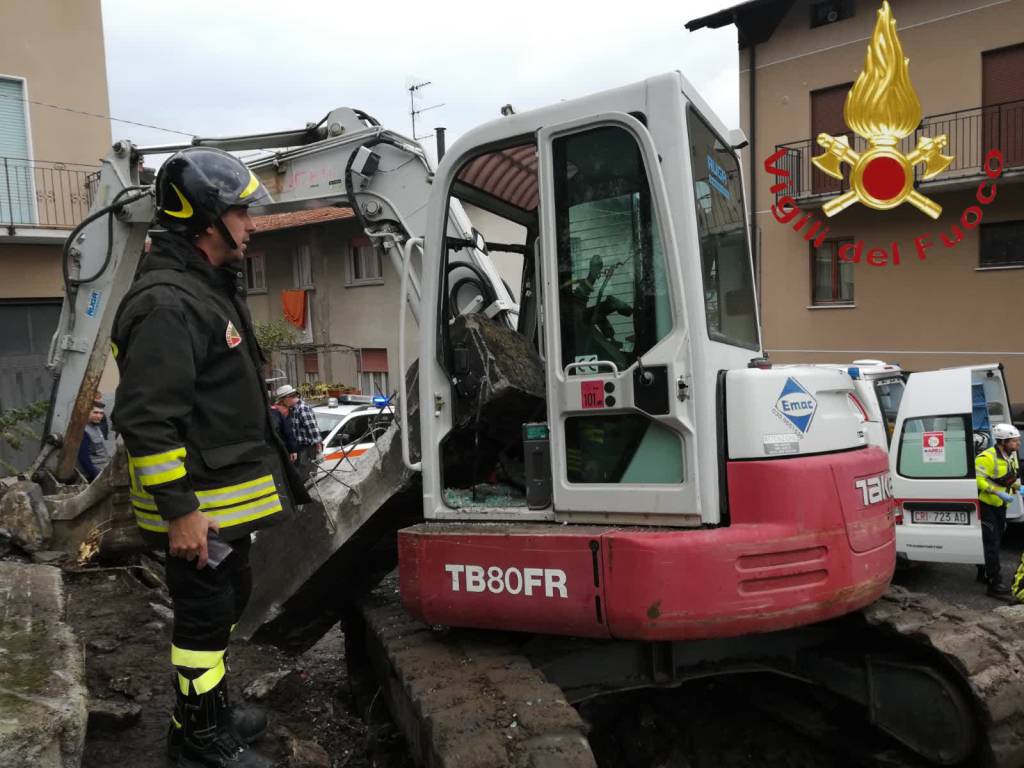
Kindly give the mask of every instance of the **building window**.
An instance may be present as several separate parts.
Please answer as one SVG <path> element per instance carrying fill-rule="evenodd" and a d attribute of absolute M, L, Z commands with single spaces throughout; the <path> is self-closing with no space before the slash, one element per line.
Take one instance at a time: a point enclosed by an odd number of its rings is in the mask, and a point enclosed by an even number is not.
<path fill-rule="evenodd" d="M 839 261 L 839 248 L 846 243 L 852 244 L 854 240 L 832 240 L 824 242 L 820 248 L 811 247 L 811 267 L 812 305 L 852 304 L 854 299 L 854 288 L 853 263 Z"/>
<path fill-rule="evenodd" d="M 304 352 L 302 357 L 304 378 L 306 382 L 313 383 L 319 380 L 319 354 L 315 352 Z"/>
<path fill-rule="evenodd" d="M 302 244 L 296 247 L 293 262 L 293 276 L 295 288 L 311 289 L 314 287 L 311 260 L 311 247 L 307 244 Z"/>
<path fill-rule="evenodd" d="M 982 52 L 982 137 L 981 148 L 983 155 L 996 148 L 1002 151 L 1004 168 L 1024 166 L 1024 78 L 1020 77 L 1024 69 L 1024 43 L 1004 48 Z"/>
<path fill-rule="evenodd" d="M 348 267 L 348 285 L 376 285 L 383 284 L 383 275 L 381 255 L 379 251 L 373 247 L 368 238 L 356 238 L 350 243 Z"/>
<path fill-rule="evenodd" d="M 844 107 L 847 96 L 854 83 L 849 82 L 810 92 L 811 126 L 811 136 L 816 137 L 822 133 L 826 133 L 837 139 L 845 136 L 851 147 L 857 142 L 844 120 Z M 815 195 L 825 195 L 839 193 L 848 188 L 845 179 L 837 179 L 826 174 L 815 166 L 811 170 L 811 192 Z M 786 162 L 798 165 L 795 157 L 792 161 L 787 155 Z"/>
<path fill-rule="evenodd" d="M 30 137 L 25 102 L 27 95 L 26 82 L 19 78 L 0 77 L 0 221 L 6 224 L 38 224 L 38 215 L 35 185 L 35 172 L 31 159 Z"/>
<path fill-rule="evenodd" d="M 362 393 L 370 395 L 377 394 L 388 394 L 388 369 L 387 350 L 382 348 L 364 348 L 359 351 L 359 386 Z"/>
<path fill-rule="evenodd" d="M 265 264 L 265 257 L 262 251 L 251 252 L 246 261 L 246 278 L 247 288 L 249 292 L 266 292 Z"/>
<path fill-rule="evenodd" d="M 980 231 L 979 267 L 1006 267 L 1010 266 L 1019 267 L 1024 266 L 1024 220 L 987 224 L 981 224 Z"/>
<path fill-rule="evenodd" d="M 855 0 L 822 0 L 810 4 L 810 27 L 813 28 L 837 22 L 855 16 Z"/>

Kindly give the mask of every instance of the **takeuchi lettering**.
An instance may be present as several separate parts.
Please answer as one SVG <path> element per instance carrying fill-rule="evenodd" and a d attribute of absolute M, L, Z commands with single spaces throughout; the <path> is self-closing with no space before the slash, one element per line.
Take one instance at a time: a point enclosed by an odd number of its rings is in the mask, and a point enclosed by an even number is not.
<path fill-rule="evenodd" d="M 850 263 L 865 263 L 870 266 L 900 266 L 904 257 L 924 261 L 932 248 L 953 249 L 963 240 L 967 232 L 977 228 L 984 218 L 985 207 L 991 204 L 997 197 L 997 180 L 1003 172 L 1003 153 L 998 149 L 992 149 L 985 156 L 983 167 L 986 178 L 977 186 L 974 203 L 964 208 L 958 219 L 937 233 L 925 232 L 914 239 L 912 247 L 905 245 L 902 251 L 899 242 L 867 244 L 862 238 L 839 247 L 839 261 Z M 823 244 L 829 232 L 829 227 L 802 210 L 792 195 L 782 194 L 771 207 L 771 212 L 776 221 L 802 233 L 805 239 L 818 248 Z M 764 161 L 764 170 L 776 177 L 777 181 L 769 190 L 775 196 L 792 188 L 791 173 L 776 164 L 784 157 L 786 150 L 780 149 Z"/>

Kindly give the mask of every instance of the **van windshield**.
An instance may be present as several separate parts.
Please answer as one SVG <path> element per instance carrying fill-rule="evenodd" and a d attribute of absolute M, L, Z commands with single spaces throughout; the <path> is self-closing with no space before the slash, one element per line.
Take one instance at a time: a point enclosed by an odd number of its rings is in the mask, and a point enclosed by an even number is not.
<path fill-rule="evenodd" d="M 887 443 L 891 443 L 892 436 L 894 432 L 897 415 L 905 387 L 904 381 L 898 376 L 890 379 L 877 380 L 874 385 L 885 427 Z"/>

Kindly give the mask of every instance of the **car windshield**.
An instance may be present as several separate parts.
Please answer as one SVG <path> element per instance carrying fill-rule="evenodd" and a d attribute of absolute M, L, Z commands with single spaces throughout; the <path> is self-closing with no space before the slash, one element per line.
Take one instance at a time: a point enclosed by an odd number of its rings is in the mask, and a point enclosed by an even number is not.
<path fill-rule="evenodd" d="M 342 421 L 347 414 L 339 412 L 335 413 L 320 411 L 316 411 L 315 415 L 318 427 L 322 437 L 324 437 Z"/>

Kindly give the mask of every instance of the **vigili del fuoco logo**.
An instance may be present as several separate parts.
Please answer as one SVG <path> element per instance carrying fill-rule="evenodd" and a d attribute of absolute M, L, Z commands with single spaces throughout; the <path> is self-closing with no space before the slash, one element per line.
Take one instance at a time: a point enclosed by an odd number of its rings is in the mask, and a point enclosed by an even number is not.
<path fill-rule="evenodd" d="M 919 136 L 916 148 L 905 154 L 896 145 L 916 130 L 921 122 L 921 104 L 910 80 L 909 59 L 904 56 L 888 1 L 883 3 L 866 54 L 864 67 L 845 99 L 843 114 L 846 125 L 868 143 L 863 153 L 853 150 L 846 135 L 835 137 L 823 132 L 815 139 L 824 152 L 811 160 L 815 167 L 832 178 L 844 180 L 844 170 L 849 173 L 849 190 L 823 203 L 822 213 L 831 218 L 857 202 L 878 211 L 887 211 L 907 203 L 933 219 L 939 219 L 943 207 L 915 188 L 915 166 L 922 165 L 921 179 L 930 180 L 945 171 L 954 158 L 942 153 L 948 142 L 947 135 Z M 986 178 L 977 186 L 976 203 L 965 208 L 956 222 L 938 236 L 944 247 L 953 249 L 963 238 L 964 231 L 977 227 L 983 216 L 983 207 L 996 199 L 996 179 L 1002 174 L 1003 156 L 999 148 L 987 151 L 982 164 Z M 792 195 L 782 194 L 770 209 L 777 222 L 791 226 L 817 247 L 824 243 L 830 227 L 800 209 Z M 861 240 L 840 246 L 839 259 L 860 264 L 862 257 L 869 266 L 900 265 L 899 243 L 872 247 Z M 789 150 L 780 148 L 764 162 L 764 169 L 779 180 L 769 189 L 774 196 L 792 188 L 791 172 L 778 164 Z M 925 260 L 929 248 L 936 246 L 935 237 L 927 231 L 914 239 L 914 249 L 919 260 Z"/>

